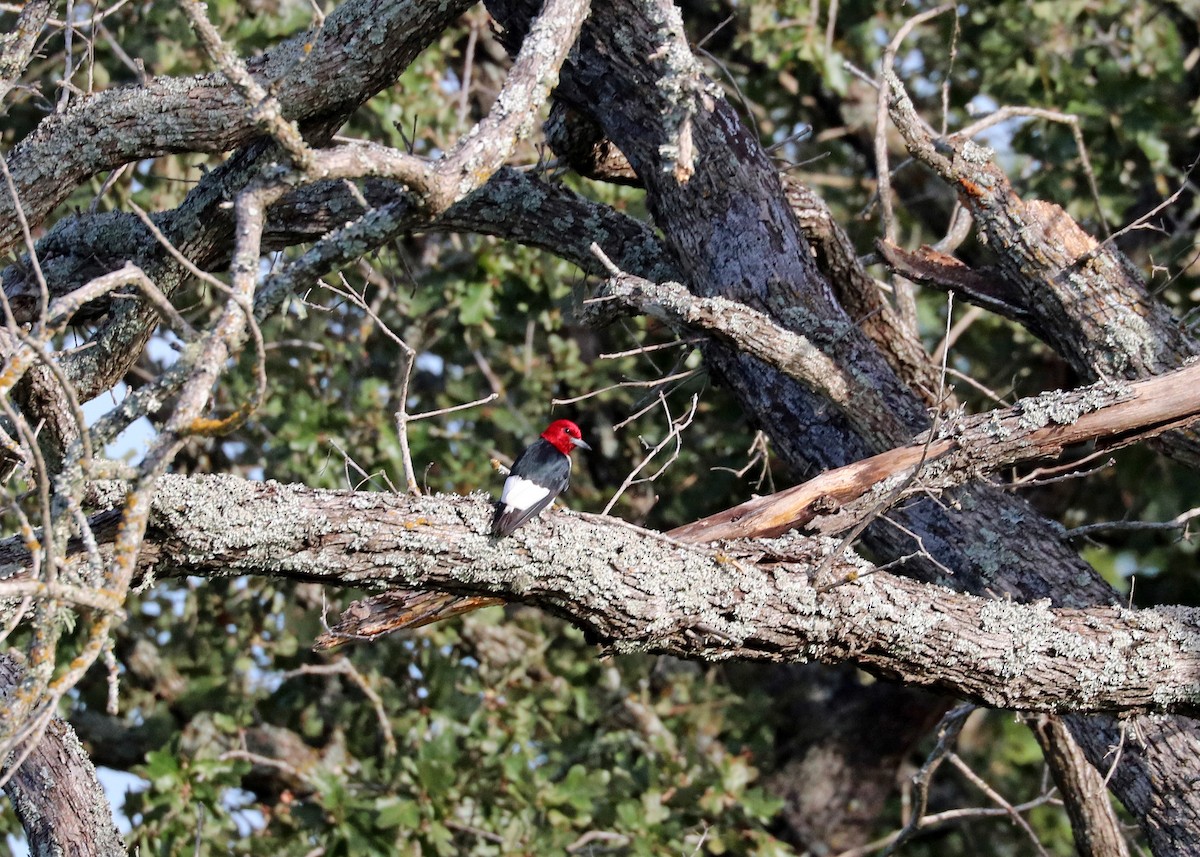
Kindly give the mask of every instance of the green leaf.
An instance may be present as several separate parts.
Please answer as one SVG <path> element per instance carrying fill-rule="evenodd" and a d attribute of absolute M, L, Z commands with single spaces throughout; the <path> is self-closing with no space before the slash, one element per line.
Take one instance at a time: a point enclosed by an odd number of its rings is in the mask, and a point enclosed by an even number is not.
<path fill-rule="evenodd" d="M 378 812 L 375 821 L 378 826 L 382 828 L 398 827 L 411 830 L 416 829 L 421 820 L 421 813 L 419 805 L 415 801 L 396 797 L 381 799 L 376 805 Z"/>

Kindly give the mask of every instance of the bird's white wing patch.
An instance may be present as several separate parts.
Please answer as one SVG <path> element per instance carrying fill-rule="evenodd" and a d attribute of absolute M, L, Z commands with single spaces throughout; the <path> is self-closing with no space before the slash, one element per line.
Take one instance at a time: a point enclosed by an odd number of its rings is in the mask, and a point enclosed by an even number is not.
<path fill-rule="evenodd" d="M 511 474 L 506 480 L 502 489 L 501 498 L 501 503 L 508 507 L 523 510 L 529 509 L 537 503 L 547 497 L 549 489 L 525 478 Z"/>

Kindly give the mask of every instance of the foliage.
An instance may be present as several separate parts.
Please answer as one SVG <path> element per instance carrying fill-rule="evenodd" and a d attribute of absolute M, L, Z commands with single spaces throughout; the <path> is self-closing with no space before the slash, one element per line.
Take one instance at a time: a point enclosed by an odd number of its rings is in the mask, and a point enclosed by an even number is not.
<path fill-rule="evenodd" d="M 150 784 L 125 805 L 137 823 L 137 841 L 155 853 L 173 853 L 164 843 L 183 841 L 195 830 L 194 804 L 216 805 L 221 815 L 209 821 L 214 837 L 225 835 L 238 853 L 303 854 L 319 844 L 329 853 L 535 854 L 560 853 L 594 829 L 607 832 L 598 849 L 620 844 L 627 853 L 662 854 L 678 843 L 705 844 L 708 853 L 784 853 L 762 829 L 778 805 L 756 786 L 753 759 L 769 742 L 760 704 L 730 693 L 710 672 L 634 658 L 598 662 L 578 631 L 527 611 L 493 611 L 468 617 L 460 626 L 437 629 L 358 652 L 353 661 L 379 695 L 400 751 L 395 757 L 386 753 L 378 722 L 356 686 L 343 677 L 258 675 L 245 712 L 224 711 L 205 721 L 203 737 L 185 732 L 181 742 L 152 752 L 137 770 Z M 324 749 L 319 763 L 297 766 L 295 785 L 262 810 L 261 827 L 236 836 L 228 813 L 219 810 L 241 786 L 249 765 L 220 759 L 219 747 L 238 744 L 238 732 L 266 715 Z"/>

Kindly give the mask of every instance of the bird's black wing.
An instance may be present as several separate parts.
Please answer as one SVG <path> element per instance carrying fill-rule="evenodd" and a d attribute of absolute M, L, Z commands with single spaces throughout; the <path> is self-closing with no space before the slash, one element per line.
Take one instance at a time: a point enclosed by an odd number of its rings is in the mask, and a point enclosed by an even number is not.
<path fill-rule="evenodd" d="M 492 527 L 492 534 L 499 536 L 507 536 L 532 518 L 536 516 L 554 501 L 554 495 L 548 494 L 544 499 L 523 510 L 512 506 L 498 505 Z"/>
<path fill-rule="evenodd" d="M 507 536 L 545 509 L 568 486 L 571 472 L 571 460 L 544 439 L 540 438 L 522 452 L 511 469 L 509 478 L 516 476 L 528 479 L 534 476 L 534 481 L 548 489 L 546 496 L 525 509 L 498 503 L 492 526 L 492 533 L 499 536 Z"/>

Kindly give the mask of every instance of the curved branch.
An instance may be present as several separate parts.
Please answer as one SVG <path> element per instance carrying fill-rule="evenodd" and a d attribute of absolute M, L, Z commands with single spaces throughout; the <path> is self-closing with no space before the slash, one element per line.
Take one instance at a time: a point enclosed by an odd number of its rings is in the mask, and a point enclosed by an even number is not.
<path fill-rule="evenodd" d="M 818 531 L 827 534 L 844 532 L 874 510 L 885 496 L 892 505 L 911 495 L 949 490 L 1013 465 L 1056 456 L 1072 445 L 1095 442 L 1096 450 L 1114 450 L 1174 429 L 1200 418 L 1200 363 L 1132 385 L 1102 383 L 1066 392 L 1049 392 L 1022 400 L 1011 406 L 943 424 L 935 438 L 918 437 L 911 443 L 822 474 L 796 486 L 747 502 L 670 531 L 670 536 L 691 541 L 774 536 L 818 519 Z M 912 485 L 896 493 L 893 488 L 902 479 L 910 479 Z"/>
<path fill-rule="evenodd" d="M 734 299 L 721 296 L 696 296 L 680 283 L 655 283 L 642 278 L 618 272 L 610 278 L 592 304 L 602 309 L 611 302 L 630 307 L 676 326 L 683 325 L 704 331 L 742 352 L 763 360 L 801 383 L 809 390 L 833 403 L 856 430 L 882 448 L 890 445 L 889 439 L 909 433 L 904 421 L 892 410 L 860 406 L 861 389 L 852 364 L 840 364 L 825 353 L 807 335 L 777 325 L 768 315 Z"/>
<path fill-rule="evenodd" d="M 152 79 L 144 85 L 108 90 L 46 119 L 8 155 L 8 163 L 24 210 L 31 224 L 39 223 L 87 177 L 129 162 L 174 152 L 226 152 L 262 133 L 239 93 L 221 72 L 193 77 Z M 468 0 L 432 4 L 410 0 L 349 0 L 329 15 L 319 32 L 300 34 L 247 65 L 254 77 L 277 95 L 285 119 L 299 121 L 352 109 L 392 82 L 426 44 L 473 4 Z M 21 235 L 15 224 L 13 198 L 0 193 L 0 253 L 10 249 Z"/>

